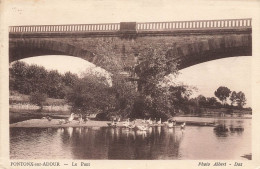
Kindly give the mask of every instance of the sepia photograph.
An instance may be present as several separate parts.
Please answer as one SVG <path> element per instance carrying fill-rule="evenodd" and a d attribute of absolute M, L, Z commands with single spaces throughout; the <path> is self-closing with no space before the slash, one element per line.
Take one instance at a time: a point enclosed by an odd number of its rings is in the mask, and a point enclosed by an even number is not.
<path fill-rule="evenodd" d="M 256 103 L 254 93 L 254 51 L 257 26 L 259 20 L 254 12 L 258 7 L 252 8 L 254 3 L 259 7 L 259 3 L 242 1 L 202 1 L 186 3 L 175 1 L 129 1 L 101 0 L 97 1 L 65 0 L 64 4 L 60 1 L 37 1 L 32 0 L 18 2 L 4 1 L 5 16 L 1 23 L 5 23 L 6 54 L 0 54 L 6 58 L 0 63 L 5 65 L 6 102 L 5 111 L 5 128 L 9 165 L 14 168 L 21 167 L 78 167 L 95 167 L 89 160 L 123 160 L 140 160 L 152 160 L 159 163 L 196 160 L 194 167 L 243 167 L 247 164 L 256 168 L 258 154 L 254 157 L 254 151 L 260 146 L 255 146 L 253 141 L 260 138 L 252 136 L 257 128 L 253 121 L 257 119 L 254 107 Z M 54 162 L 56 160 L 82 160 L 78 163 Z M 34 164 L 34 160 L 48 161 Z"/>

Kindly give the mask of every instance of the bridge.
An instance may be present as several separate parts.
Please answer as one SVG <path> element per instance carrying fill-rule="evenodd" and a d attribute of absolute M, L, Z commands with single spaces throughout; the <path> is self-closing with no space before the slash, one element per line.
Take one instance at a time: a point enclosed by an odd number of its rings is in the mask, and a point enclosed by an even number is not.
<path fill-rule="evenodd" d="M 242 56 L 252 56 L 252 19 L 227 19 L 225 20 L 209 20 L 187 21 L 161 22 L 147 22 L 143 23 L 129 22 L 98 24 L 57 25 L 41 25 L 19 26 L 9 26 L 9 62 L 29 57 L 45 55 L 66 55 L 78 57 L 86 60 L 106 69 L 120 64 L 126 70 L 135 66 L 143 52 L 148 48 L 152 48 L 161 51 L 169 56 L 168 58 L 174 59 L 179 64 L 179 68 L 182 69 L 193 65 L 212 60 L 229 57 Z"/>

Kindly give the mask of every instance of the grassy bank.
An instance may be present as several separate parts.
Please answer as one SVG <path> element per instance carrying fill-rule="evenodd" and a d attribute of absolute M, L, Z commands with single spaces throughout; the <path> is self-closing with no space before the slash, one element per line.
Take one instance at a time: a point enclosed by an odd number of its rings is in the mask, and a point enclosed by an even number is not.
<path fill-rule="evenodd" d="M 70 107 L 66 102 L 64 99 L 59 99 L 47 98 L 45 102 L 41 111 L 39 111 L 40 107 L 36 105 L 30 103 L 30 100 L 28 95 L 21 94 L 17 92 L 13 91 L 10 92 L 9 105 L 9 123 L 14 123 L 26 120 L 33 119 L 39 119 L 43 117 L 49 116 L 56 119 L 61 118 L 65 118 L 69 116 L 70 114 Z"/>
<path fill-rule="evenodd" d="M 61 119 L 69 117 L 70 113 L 70 111 L 48 111 L 44 110 L 40 112 L 37 110 L 26 110 L 14 109 L 10 109 L 9 114 L 9 122 L 10 124 L 27 120 L 32 119 L 41 119 L 43 117 L 49 116 L 55 119 Z"/>

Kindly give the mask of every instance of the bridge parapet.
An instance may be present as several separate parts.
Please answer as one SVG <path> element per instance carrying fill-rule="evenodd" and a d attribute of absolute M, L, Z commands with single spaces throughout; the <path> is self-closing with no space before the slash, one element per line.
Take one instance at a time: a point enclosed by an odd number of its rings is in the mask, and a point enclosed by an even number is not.
<path fill-rule="evenodd" d="M 138 23 L 137 26 L 137 30 L 140 31 L 147 31 L 166 30 L 175 30 L 204 29 L 225 29 L 244 28 L 251 28 L 252 24 L 252 19 L 227 19 L 225 20 L 208 20 L 188 21 L 184 21 L 164 22 L 158 22 Z"/>
<path fill-rule="evenodd" d="M 136 29 L 132 31 L 136 31 L 163 31 L 186 30 L 195 30 L 218 29 L 225 29 L 248 28 L 252 28 L 252 19 L 248 18 L 249 19 L 237 19 L 215 20 L 209 20 L 187 21 L 161 22 L 151 22 L 137 23 L 132 22 L 130 27 Z M 9 26 L 9 33 L 38 33 L 62 32 L 66 33 L 67 32 L 112 32 L 125 31 L 125 29 L 120 27 L 125 24 L 119 23 L 109 23 L 105 24 L 87 24 L 65 25 L 41 25 L 19 26 Z M 136 25 L 133 27 L 133 23 Z"/>
<path fill-rule="evenodd" d="M 39 25 L 21 26 L 13 26 L 9 27 L 9 31 L 10 33 L 23 32 L 34 32 L 32 33 L 43 32 L 105 32 L 118 31 L 120 28 L 120 24 L 118 23 L 110 23 L 106 24 L 85 24 L 67 25 Z"/>

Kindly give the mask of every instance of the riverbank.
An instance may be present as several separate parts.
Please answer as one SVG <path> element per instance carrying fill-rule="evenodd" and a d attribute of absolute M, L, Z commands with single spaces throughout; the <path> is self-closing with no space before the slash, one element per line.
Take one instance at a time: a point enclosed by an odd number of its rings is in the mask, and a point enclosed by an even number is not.
<path fill-rule="evenodd" d="M 102 121 L 90 120 L 86 122 L 81 122 L 80 124 L 78 120 L 73 120 L 72 122 L 68 123 L 61 123 L 61 120 L 65 120 L 60 118 L 56 119 L 52 119 L 50 122 L 47 118 L 43 118 L 41 119 L 31 119 L 11 124 L 10 123 L 10 127 L 35 127 L 39 128 L 58 127 L 107 127 L 109 122 L 110 123 L 112 122 L 110 121 Z M 188 126 L 193 126 L 210 127 L 214 127 L 218 125 L 218 120 L 226 120 L 223 118 L 212 118 L 192 117 L 175 117 L 171 120 L 176 120 L 177 126 L 179 126 L 184 123 Z M 139 119 L 135 120 L 135 125 L 145 125 L 142 123 L 142 119 Z M 122 122 L 117 122 L 117 126 L 119 127 L 123 127 L 124 125 L 124 121 L 120 121 Z M 164 122 L 159 126 L 165 126 Z M 154 124 L 150 126 L 158 126 L 157 124 Z M 239 118 L 234 118 L 237 119 Z"/>
<path fill-rule="evenodd" d="M 36 110 L 29 110 L 11 109 L 10 107 L 9 114 L 9 122 L 10 124 L 20 122 L 27 120 L 34 119 L 42 119 L 40 118 L 49 116 L 55 119 L 61 119 L 68 118 L 70 116 L 70 112 L 68 111 L 49 111 L 43 110 L 40 112 Z"/>

